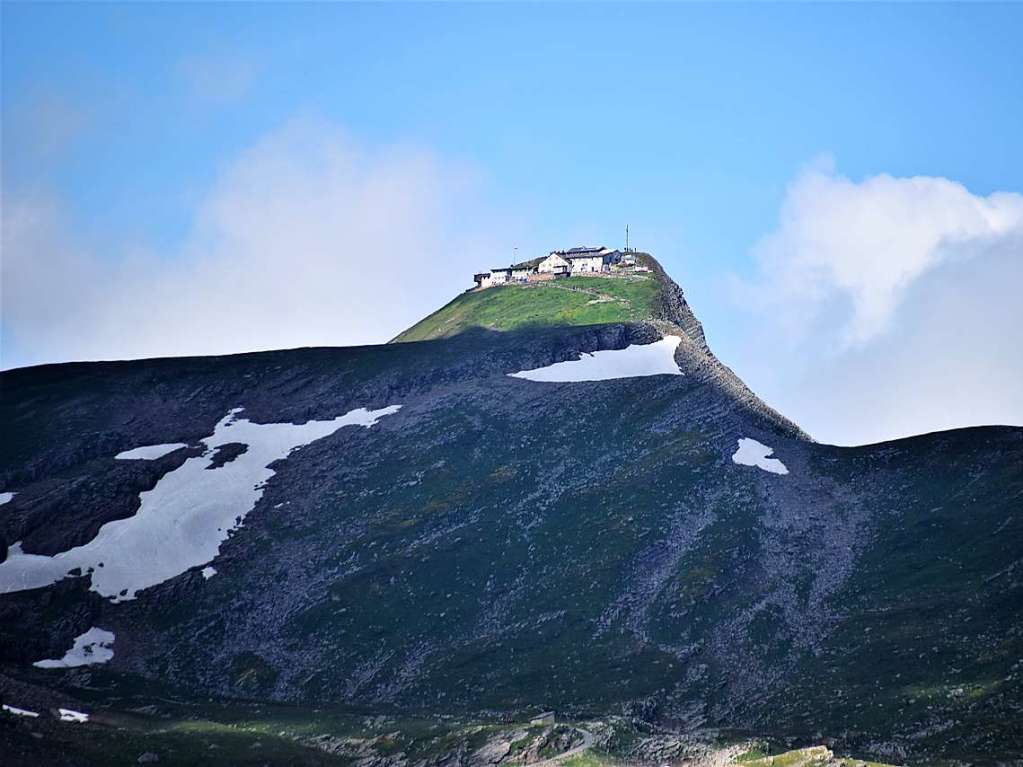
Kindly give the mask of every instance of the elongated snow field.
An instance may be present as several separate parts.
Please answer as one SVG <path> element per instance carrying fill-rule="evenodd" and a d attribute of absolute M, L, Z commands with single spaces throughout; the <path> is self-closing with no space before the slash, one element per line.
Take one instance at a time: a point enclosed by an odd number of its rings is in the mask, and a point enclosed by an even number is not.
<path fill-rule="evenodd" d="M 186 443 L 169 443 L 164 444 L 144 446 L 121 452 L 114 457 L 119 460 L 155 460 L 183 447 L 187 447 Z"/>
<path fill-rule="evenodd" d="M 2 710 L 17 716 L 23 716 L 32 718 L 36 718 L 40 715 L 36 712 L 20 708 L 6 704 L 2 704 Z"/>
<path fill-rule="evenodd" d="M 267 466 L 288 456 L 295 449 L 329 435 L 345 426 L 372 427 L 380 418 L 398 412 L 400 404 L 372 411 L 360 407 L 330 421 L 312 421 L 299 425 L 287 423 L 258 424 L 236 417 L 240 409 L 231 410 L 216 426 L 212 435 L 202 440 L 207 449 L 203 455 L 190 458 L 179 467 L 163 476 L 152 490 L 140 493 L 141 506 L 135 516 L 105 523 L 94 538 L 86 544 L 52 556 L 24 553 L 19 542 L 10 547 L 7 560 L 0 564 L 0 594 L 42 587 L 69 576 L 69 571 L 79 568 L 82 574 L 92 573 L 92 590 L 115 601 L 133 599 L 137 591 L 163 582 L 193 567 L 207 564 L 218 554 L 221 544 L 262 497 L 264 483 L 276 473 Z M 245 443 L 249 449 L 216 469 L 210 469 L 218 448 L 229 443 Z"/>
<path fill-rule="evenodd" d="M 512 377 L 541 382 L 573 382 L 598 381 L 666 374 L 671 375 L 682 375 L 674 359 L 674 354 L 681 340 L 678 336 L 669 335 L 654 343 L 642 345 L 632 345 L 620 350 L 607 350 L 590 353 L 583 353 L 579 359 L 555 363 L 550 366 L 508 374 Z"/>

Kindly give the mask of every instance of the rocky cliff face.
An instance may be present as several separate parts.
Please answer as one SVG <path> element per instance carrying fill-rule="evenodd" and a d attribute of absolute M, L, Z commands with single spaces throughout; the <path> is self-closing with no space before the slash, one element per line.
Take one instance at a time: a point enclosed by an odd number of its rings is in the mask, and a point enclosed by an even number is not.
<path fill-rule="evenodd" d="M 702 324 L 694 314 L 686 301 L 681 287 L 671 279 L 658 261 L 649 254 L 636 253 L 637 263 L 651 269 L 660 287 L 654 307 L 652 319 L 662 320 L 678 327 L 696 348 L 708 354 L 710 350 L 707 344 Z"/>
<path fill-rule="evenodd" d="M 748 388 L 734 372 L 717 358 L 708 346 L 702 325 L 689 306 L 681 287 L 671 279 L 657 260 L 648 254 L 638 254 L 638 262 L 650 268 L 658 281 L 660 287 L 652 318 L 657 323 L 667 323 L 666 327 L 661 325 L 661 333 L 680 332 L 684 339 L 679 356 L 680 365 L 686 374 L 694 376 L 721 390 L 723 396 L 741 405 L 760 416 L 768 419 L 787 432 L 809 439 L 808 435 L 795 424 L 768 406 Z"/>
<path fill-rule="evenodd" d="M 1023 429 L 982 427 L 850 450 L 819 445 L 757 399 L 708 349 L 700 326 L 677 287 L 665 290 L 658 317 L 642 323 L 493 332 L 473 330 L 447 340 L 346 349 L 312 349 L 211 358 L 49 366 L 0 373 L 1 490 L 18 493 L 0 509 L 0 658 L 7 682 L 120 695 L 126 687 L 167 685 L 190 697 L 222 696 L 422 715 L 478 711 L 523 712 L 549 707 L 581 717 L 625 713 L 690 729 L 711 726 L 842 738 L 871 754 L 924 763 L 941 753 L 972 760 L 1019 758 L 1023 592 L 1018 546 L 1023 537 Z M 22 590 L 12 572 L 93 542 L 105 526 L 179 508 L 162 488 L 187 473 L 219 494 L 264 445 L 241 440 L 210 448 L 218 423 L 304 424 L 393 407 L 372 424 L 339 427 L 273 460 L 252 505 L 240 504 L 215 556 L 132 595 L 103 596 L 86 567 L 51 584 Z M 672 335 L 681 336 L 674 359 L 683 374 L 544 384 L 508 375 Z M 90 626 L 114 632 L 113 659 L 101 665 L 39 670 L 32 662 L 63 655 Z M 129 462 L 114 456 L 141 445 L 185 444 L 156 459 Z M 161 533 L 147 550 L 109 556 L 163 557 L 172 540 Z"/>

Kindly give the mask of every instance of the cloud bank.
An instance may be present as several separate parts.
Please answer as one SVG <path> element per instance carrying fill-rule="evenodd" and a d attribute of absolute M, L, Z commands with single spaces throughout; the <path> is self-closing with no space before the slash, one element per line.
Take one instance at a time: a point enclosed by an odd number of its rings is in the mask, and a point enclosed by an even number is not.
<path fill-rule="evenodd" d="M 494 244 L 505 225 L 481 201 L 480 183 L 467 167 L 425 152 L 400 147 L 370 148 L 359 145 L 333 124 L 296 121 L 260 141 L 229 163 L 195 212 L 194 226 L 186 241 L 171 252 L 140 249 L 112 241 L 88 246 L 78 237 L 59 200 L 31 194 L 3 201 L 3 366 L 7 368 L 40 362 L 224 353 L 313 345 L 347 345 L 385 341 L 462 290 L 473 269 L 504 249 Z"/>
<path fill-rule="evenodd" d="M 949 179 L 928 177 L 896 178 L 882 174 L 856 183 L 823 165 L 803 172 L 789 188 L 777 228 L 753 248 L 759 276 L 738 290 L 753 319 L 738 365 L 756 391 L 820 440 L 842 444 L 873 442 L 936 430 L 982 424 L 1023 424 L 1023 304 L 1018 293 L 1023 282 L 1023 195 L 1004 192 L 979 197 Z"/>
<path fill-rule="evenodd" d="M 42 362 L 226 353 L 314 345 L 383 343 L 463 290 L 472 271 L 489 264 L 523 228 L 487 206 L 481 185 L 471 169 L 435 154 L 407 148 L 361 146 L 335 125 L 299 120 L 265 137 L 229 161 L 196 207 L 193 225 L 183 243 L 169 251 L 84 239 L 59 199 L 31 190 L 3 198 L 1 365 L 6 368 Z M 736 286 L 745 313 L 737 313 L 733 328 L 709 328 L 712 337 L 733 335 L 727 356 L 755 391 L 821 441 L 855 445 L 961 426 L 1023 422 L 1023 196 L 1009 192 L 978 196 L 944 178 L 878 176 L 855 182 L 820 164 L 805 171 L 789 187 L 776 229 L 754 247 L 755 277 Z"/>

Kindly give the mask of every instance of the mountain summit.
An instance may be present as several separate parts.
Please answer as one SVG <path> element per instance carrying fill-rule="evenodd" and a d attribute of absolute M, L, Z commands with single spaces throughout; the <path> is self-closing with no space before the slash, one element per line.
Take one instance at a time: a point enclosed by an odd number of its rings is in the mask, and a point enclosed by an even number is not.
<path fill-rule="evenodd" d="M 936 764 L 939 757 L 990 765 L 1022 755 L 1023 591 L 1018 545 L 1023 538 L 1023 429 L 995 427 L 968 429 L 855 448 L 820 445 L 758 399 L 712 352 L 681 290 L 652 258 L 642 253 L 643 279 L 576 277 L 539 285 L 506 285 L 464 294 L 383 346 L 294 350 L 219 357 L 39 366 L 0 373 L 0 556 L 0 683 L 5 705 L 89 711 L 98 725 L 49 733 L 79 748 L 111 748 L 149 711 L 210 718 L 212 706 L 255 701 L 290 711 L 343 710 L 359 718 L 384 716 L 401 733 L 453 716 L 516 722 L 546 708 L 578 722 L 629 720 L 634 745 L 649 728 L 740 733 L 818 743 L 899 763 Z M 464 742 L 433 763 L 381 746 L 365 764 L 495 764 L 517 759 L 510 745 L 492 759 Z M 272 725 L 346 764 L 370 754 L 335 744 L 318 714 L 304 722 Z M 23 717 L 0 733 L 25 760 L 47 752 Z M 609 734 L 603 746 L 627 748 Z"/>
<path fill-rule="evenodd" d="M 616 277 L 585 273 L 566 279 L 538 282 L 510 282 L 496 288 L 467 291 L 396 337 L 392 343 L 449 338 L 471 330 L 525 331 L 559 327 L 622 325 L 638 338 L 652 339 L 664 335 L 674 335 L 682 339 L 675 357 L 682 371 L 726 390 L 727 396 L 769 418 L 787 431 L 805 436 L 796 426 L 758 399 L 732 371 L 715 357 L 708 346 L 702 325 L 691 309 L 680 286 L 671 279 L 657 260 L 648 253 L 632 251 L 629 256 L 639 271 L 625 272 Z M 537 259 L 517 266 L 536 265 Z"/>
<path fill-rule="evenodd" d="M 473 327 L 504 331 L 532 327 L 589 325 L 661 320 L 685 328 L 692 342 L 705 346 L 703 329 L 686 302 L 680 288 L 667 275 L 659 263 L 649 253 L 629 253 L 631 268 L 613 272 L 582 271 L 570 274 L 538 271 L 543 260 L 537 259 L 507 268 L 508 277 L 499 286 L 500 290 L 478 288 L 464 293 L 396 337 L 395 341 L 416 341 L 450 337 Z"/>

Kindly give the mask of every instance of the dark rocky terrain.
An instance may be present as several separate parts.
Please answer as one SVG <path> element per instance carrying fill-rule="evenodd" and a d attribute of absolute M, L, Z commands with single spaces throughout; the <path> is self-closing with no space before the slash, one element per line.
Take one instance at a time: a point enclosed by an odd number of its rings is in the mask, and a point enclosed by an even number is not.
<path fill-rule="evenodd" d="M 149 696 L 178 701 L 255 701 L 396 717 L 518 717 L 547 707 L 578 721 L 621 716 L 681 733 L 721 728 L 808 743 L 826 740 L 856 754 L 901 763 L 1018 764 L 1023 747 L 1023 428 L 970 428 L 851 449 L 817 444 L 754 396 L 708 349 L 702 330 L 677 287 L 659 272 L 662 288 L 656 312 L 644 322 L 497 332 L 471 328 L 449 339 L 356 348 L 304 349 L 223 357 L 50 365 L 0 373 L 0 490 L 18 493 L 0 508 L 0 564 L 16 541 L 25 553 L 51 556 L 93 540 L 102 524 L 136 514 L 142 493 L 204 450 L 200 442 L 233 407 L 256 424 L 328 420 L 357 408 L 402 407 L 370 428 L 343 427 L 279 460 L 258 501 L 212 562 L 217 574 L 206 580 L 197 566 L 117 604 L 90 589 L 89 575 L 0 595 L 0 696 L 12 705 L 54 706 L 61 695 L 116 710 Z M 592 352 L 651 342 L 668 333 L 682 336 L 675 359 L 684 375 L 570 383 L 538 383 L 506 375 Z M 59 658 L 93 625 L 116 633 L 111 662 L 69 669 L 34 669 L 39 658 Z M 782 476 L 732 461 L 740 437 L 767 444 L 790 472 Z M 188 445 L 153 461 L 115 461 L 120 451 L 161 442 Z M 23 722 L 3 718 L 0 735 L 36 759 Z M 210 471 L 240 459 L 238 444 L 221 448 Z"/>

